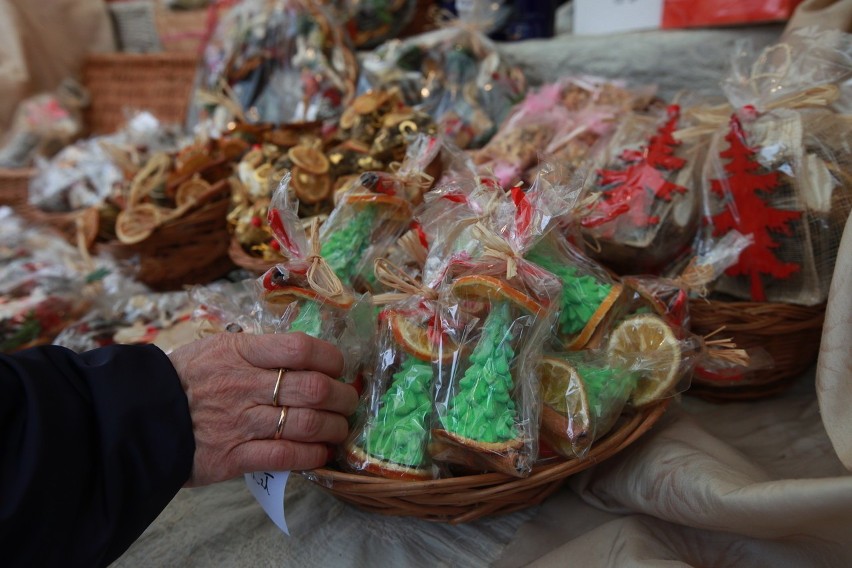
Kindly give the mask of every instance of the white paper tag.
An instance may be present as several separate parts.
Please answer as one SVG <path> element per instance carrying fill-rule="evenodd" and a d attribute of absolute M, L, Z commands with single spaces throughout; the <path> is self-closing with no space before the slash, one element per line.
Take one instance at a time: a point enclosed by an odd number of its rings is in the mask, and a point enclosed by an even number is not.
<path fill-rule="evenodd" d="M 257 472 L 245 474 L 245 481 L 250 491 L 260 504 L 269 517 L 283 532 L 289 536 L 289 530 L 286 523 L 284 511 L 284 502 L 285 488 L 290 472 L 284 471 L 282 472 Z"/>
<path fill-rule="evenodd" d="M 601 34 L 646 29 L 655 29 L 661 27 L 663 12 L 663 0 L 575 0 L 574 5 L 574 33 L 579 35 L 586 34 Z"/>

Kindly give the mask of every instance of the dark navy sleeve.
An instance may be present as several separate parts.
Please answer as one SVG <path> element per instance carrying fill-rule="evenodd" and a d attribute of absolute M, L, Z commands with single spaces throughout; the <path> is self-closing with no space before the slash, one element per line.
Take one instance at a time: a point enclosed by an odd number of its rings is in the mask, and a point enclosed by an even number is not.
<path fill-rule="evenodd" d="M 195 446 L 187 399 L 173 365 L 161 350 L 153 346 L 112 346 L 79 354 L 58 346 L 45 346 L 0 356 L 0 564 L 7 566 L 104 566 L 122 554 L 168 504 L 191 474 Z"/>

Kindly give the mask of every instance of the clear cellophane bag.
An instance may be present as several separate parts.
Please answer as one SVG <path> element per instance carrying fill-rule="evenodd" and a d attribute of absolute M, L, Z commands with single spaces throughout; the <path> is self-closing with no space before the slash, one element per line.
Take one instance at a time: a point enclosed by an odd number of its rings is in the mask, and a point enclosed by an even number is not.
<path fill-rule="evenodd" d="M 320 3 L 301 0 L 247 0 L 233 5 L 222 15 L 203 51 L 196 80 L 196 99 L 190 115 L 190 123 L 194 124 L 211 119 L 214 130 L 224 130 L 230 121 L 283 124 L 333 120 L 340 115 L 354 96 L 358 70 L 358 62 L 343 31 Z"/>
<path fill-rule="evenodd" d="M 394 40 L 386 42 L 364 57 L 359 82 L 359 93 L 387 85 L 397 85 L 404 94 L 408 103 L 429 113 L 446 137 L 462 148 L 477 147 L 487 142 L 503 121 L 514 103 L 522 97 L 526 89 L 526 81 L 520 69 L 510 66 L 492 41 L 477 28 L 481 22 L 446 21 L 441 29 L 404 40 Z"/>
<path fill-rule="evenodd" d="M 378 329 L 377 348 L 370 362 L 363 407 L 359 422 L 354 426 L 344 447 L 344 464 L 349 470 L 392 479 L 411 480 L 428 480 L 440 475 L 428 452 L 433 416 L 433 392 L 438 362 L 452 356 L 456 351 L 440 340 L 441 331 L 438 318 L 437 291 L 424 286 L 386 259 L 378 259 L 375 264 L 376 274 L 386 287 L 397 291 L 373 296 L 378 314 Z"/>
<path fill-rule="evenodd" d="M 658 273 L 687 250 L 693 239 L 700 219 L 700 193 L 697 189 L 703 146 L 696 139 L 686 142 L 675 138 L 675 132 L 682 127 L 681 106 L 673 104 L 664 108 L 626 114 L 608 142 L 600 147 L 590 165 L 585 187 L 591 201 L 580 222 L 588 253 L 618 273 Z"/>
<path fill-rule="evenodd" d="M 287 187 L 290 175 L 285 175 L 271 202 L 268 213 L 269 225 L 287 260 L 271 268 L 255 281 L 259 307 L 263 314 L 259 321 L 271 322 L 275 333 L 298 332 L 327 341 L 337 346 L 344 354 L 344 370 L 340 378 L 344 382 L 353 384 L 360 390 L 363 379 L 361 372 L 362 361 L 368 360 L 373 345 L 374 321 L 369 301 L 341 282 L 321 256 L 316 224 L 312 226 L 309 238 L 292 206 L 287 200 Z"/>
<path fill-rule="evenodd" d="M 787 35 L 757 55 L 744 47 L 735 56 L 733 70 L 723 83 L 730 105 L 712 109 L 706 119 L 717 124 L 702 175 L 705 199 L 704 218 L 706 229 L 699 238 L 698 248 L 709 246 L 732 229 L 753 237 L 753 244 L 743 252 L 738 263 L 727 270 L 715 285 L 716 291 L 738 299 L 807 305 L 818 305 L 826 300 L 842 231 L 852 207 L 852 150 L 848 141 L 852 122 L 849 106 L 852 99 L 844 89 L 852 77 L 852 36 L 838 32 L 815 32 L 806 28 Z"/>

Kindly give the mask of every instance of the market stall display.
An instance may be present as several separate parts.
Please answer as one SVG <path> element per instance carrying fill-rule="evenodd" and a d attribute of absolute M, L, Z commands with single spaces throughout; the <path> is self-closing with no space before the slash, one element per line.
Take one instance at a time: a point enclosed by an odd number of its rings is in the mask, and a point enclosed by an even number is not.
<path fill-rule="evenodd" d="M 68 146 L 34 172 L 27 219 L 64 231 L 66 240 L 91 254 L 105 253 L 135 271 L 132 296 L 104 294 L 105 306 L 90 299 L 78 274 L 69 276 L 35 253 L 39 248 L 61 257 L 47 240 L 18 247 L 0 230 L 3 352 L 51 341 L 79 350 L 122 342 L 175 346 L 199 333 L 303 333 L 335 343 L 345 353 L 344 379 L 363 395 L 348 438 L 325 468 L 302 472 L 310 485 L 369 512 L 459 524 L 539 505 L 574 474 L 611 458 L 642 438 L 684 391 L 714 399 L 761 398 L 778 392 L 813 363 L 842 229 L 852 207 L 849 34 L 801 31 L 755 56 L 736 52 L 734 71 L 723 81 L 727 105 L 696 105 L 688 95 L 660 98 L 653 87 L 618 78 L 587 76 L 580 68 L 528 91 L 523 69 L 513 67 L 505 44 L 494 43 L 471 21 L 443 21 L 435 33 L 397 40 L 417 2 L 308 2 L 301 0 L 226 1 L 198 66 L 189 55 L 92 58 L 85 71 L 94 99 L 111 108 L 109 120 L 89 119 L 96 136 Z M 118 119 L 141 97 L 133 60 L 152 83 L 173 85 L 147 95 L 163 114 L 118 132 Z M 18 182 L 31 173 L 0 170 L 0 202 L 21 203 Z M 191 89 L 195 104 L 185 129 L 166 127 L 168 121 L 183 122 Z M 197 284 L 191 291 L 159 294 L 136 285 L 166 290 Z M 238 265 L 237 284 L 216 281 Z M 109 77 L 98 83 L 98 60 Z M 356 59 L 354 48 L 376 47 Z M 186 86 L 189 67 L 197 84 Z"/>
<path fill-rule="evenodd" d="M 723 324 L 741 346 L 765 348 L 775 361 L 772 368 L 751 373 L 720 373 L 700 368 L 695 379 L 712 396 L 760 396 L 761 392 L 773 393 L 804 371 L 816 358 L 829 283 L 835 263 L 840 237 L 852 206 L 848 137 L 850 118 L 844 111 L 842 83 L 852 77 L 852 69 L 842 56 L 850 50 L 850 36 L 833 32 L 810 34 L 804 31 L 792 34 L 758 54 L 742 53 L 724 86 L 731 104 L 716 108 L 706 119 L 717 125 L 703 170 L 705 239 L 710 243 L 734 230 L 753 237 L 753 243 L 742 252 L 738 262 L 727 270 L 713 286 L 718 296 L 694 303 L 694 327 L 702 333 Z"/>

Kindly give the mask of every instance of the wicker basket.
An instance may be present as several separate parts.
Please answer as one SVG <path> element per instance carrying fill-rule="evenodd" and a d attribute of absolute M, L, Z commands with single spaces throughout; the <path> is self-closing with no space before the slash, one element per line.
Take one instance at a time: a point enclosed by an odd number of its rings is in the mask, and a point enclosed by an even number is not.
<path fill-rule="evenodd" d="M 75 211 L 58 213 L 42 211 L 36 207 L 28 205 L 19 210 L 21 217 L 32 223 L 51 229 L 61 236 L 72 245 L 81 247 L 89 251 L 93 250 L 98 231 L 99 221 L 98 209 L 94 207 L 87 208 Z"/>
<path fill-rule="evenodd" d="M 148 110 L 165 124 L 184 123 L 189 106 L 195 78 L 197 55 L 193 53 L 171 53 L 149 54 L 112 53 L 89 55 L 83 64 L 83 81 L 91 96 L 91 102 L 84 114 L 84 121 L 90 134 L 106 134 L 115 132 L 127 121 L 128 113 L 137 110 Z"/>
<path fill-rule="evenodd" d="M 616 454 L 637 440 L 657 422 L 669 404 L 670 398 L 645 407 L 642 411 L 624 415 L 614 430 L 595 444 L 585 460 L 575 459 L 548 464 L 534 469 L 529 477 L 518 478 L 499 473 L 490 473 L 426 481 L 400 481 L 342 472 L 329 469 L 318 469 L 309 473 L 309 478 L 319 486 L 339 499 L 371 512 L 387 515 L 416 517 L 431 521 L 455 524 L 470 522 L 484 517 L 509 513 L 539 504 L 558 489 L 567 477 L 584 470 Z"/>
<path fill-rule="evenodd" d="M 9 206 L 16 210 L 27 205 L 28 201 L 29 181 L 35 173 L 34 169 L 23 168 L 19 169 L 10 169 L 0 168 L 0 205 L 4 205 Z"/>
<path fill-rule="evenodd" d="M 156 290 L 176 290 L 186 285 L 207 283 L 226 274 L 235 267 L 228 256 L 229 236 L 227 230 L 226 216 L 230 205 L 229 180 L 222 180 L 214 186 L 216 198 L 178 218 L 161 225 L 144 241 L 130 245 L 115 241 L 96 244 L 96 251 L 109 253 L 115 258 L 138 263 L 137 279 Z"/>
<path fill-rule="evenodd" d="M 706 335 L 724 326 L 724 335 L 732 338 L 739 348 L 762 348 L 773 358 L 772 368 L 752 371 L 729 380 L 715 380 L 697 372 L 687 393 L 715 400 L 745 400 L 766 397 L 781 393 L 816 361 L 820 346 L 822 327 L 825 314 L 825 305 L 803 306 L 782 303 L 705 300 L 691 300 L 690 305 L 692 320 L 692 330 L 698 334 Z"/>
<path fill-rule="evenodd" d="M 284 260 L 282 256 L 282 261 L 275 261 L 265 260 L 261 258 L 254 257 L 245 252 L 236 237 L 232 236 L 228 252 L 230 259 L 238 266 L 248 271 L 259 275 L 264 273 L 268 270 Z"/>
<path fill-rule="evenodd" d="M 179 52 L 197 54 L 202 50 L 216 16 L 216 7 L 185 10 L 170 9 L 164 2 L 157 2 L 155 9 L 155 23 L 163 49 L 168 52 Z"/>

